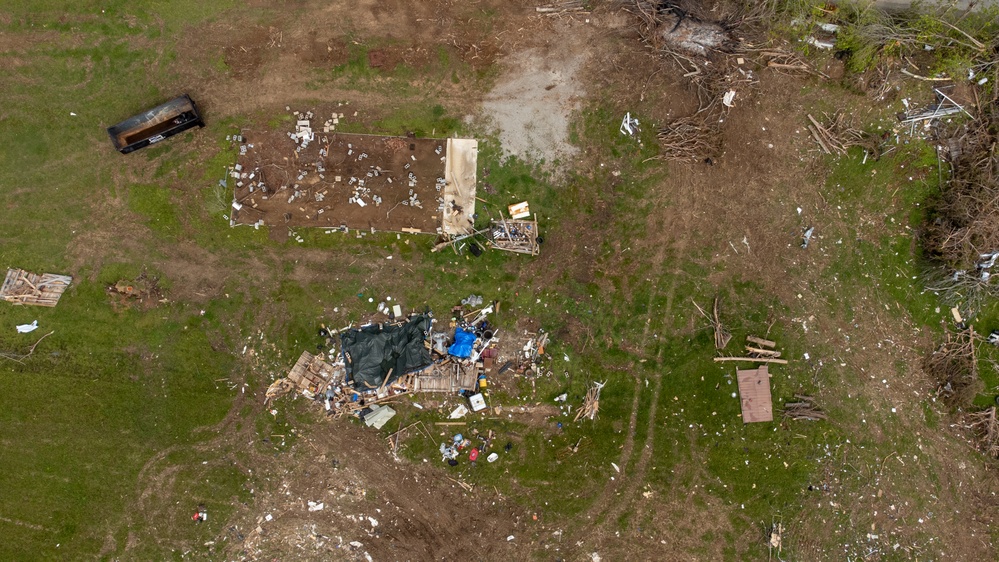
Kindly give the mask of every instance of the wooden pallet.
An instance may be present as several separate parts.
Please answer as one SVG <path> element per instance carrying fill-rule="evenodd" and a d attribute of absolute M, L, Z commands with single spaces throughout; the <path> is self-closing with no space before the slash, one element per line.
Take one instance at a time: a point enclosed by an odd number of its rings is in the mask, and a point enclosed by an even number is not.
<path fill-rule="evenodd" d="M 316 393 L 324 392 L 329 384 L 334 381 L 336 372 L 334 366 L 326 362 L 323 355 L 314 355 L 306 351 L 300 357 L 289 373 L 287 378 L 301 390 Z"/>
<path fill-rule="evenodd" d="M 73 280 L 71 276 L 52 274 L 37 275 L 20 269 L 8 269 L 6 276 L 0 290 L 0 299 L 10 302 L 16 305 L 30 305 L 52 307 L 56 306 L 62 294 Z"/>

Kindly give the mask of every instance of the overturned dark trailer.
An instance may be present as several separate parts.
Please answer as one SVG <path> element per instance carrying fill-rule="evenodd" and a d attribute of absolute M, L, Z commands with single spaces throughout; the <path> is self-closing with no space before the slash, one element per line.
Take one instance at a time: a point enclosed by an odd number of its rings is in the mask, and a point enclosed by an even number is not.
<path fill-rule="evenodd" d="M 132 117 L 107 129 L 109 135 L 116 149 L 124 155 L 194 127 L 204 127 L 205 124 L 194 102 L 188 95 L 184 94 L 152 109 Z"/>

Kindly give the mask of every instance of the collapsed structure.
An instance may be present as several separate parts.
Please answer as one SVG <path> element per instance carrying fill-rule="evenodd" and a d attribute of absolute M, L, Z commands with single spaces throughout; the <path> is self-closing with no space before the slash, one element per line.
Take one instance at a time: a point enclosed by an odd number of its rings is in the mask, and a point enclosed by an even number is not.
<path fill-rule="evenodd" d="M 471 233 L 475 214 L 476 193 L 477 141 L 473 139 L 400 137 L 345 133 L 338 130 L 346 114 L 335 110 L 322 117 L 312 111 L 293 111 L 294 131 L 249 130 L 244 134 L 230 136 L 240 147 L 239 158 L 223 184 L 232 179 L 235 183 L 230 225 L 319 227 L 335 230 L 384 231 L 455 236 Z"/>
<path fill-rule="evenodd" d="M 9 269 L 0 288 L 0 299 L 18 305 L 32 305 L 50 307 L 55 307 L 63 293 L 72 281 L 72 276 L 53 274 L 35 274 L 19 269 Z"/>
<path fill-rule="evenodd" d="M 297 392 L 322 404 L 330 416 L 354 415 L 368 421 L 372 415 L 379 426 L 394 412 L 381 406 L 403 394 L 426 392 L 462 395 L 467 399 L 470 411 L 485 410 L 486 373 L 495 365 L 499 331 L 493 328 L 487 319 L 496 309 L 498 302 L 482 306 L 481 296 L 454 308 L 447 328 L 438 328 L 434 316 L 429 312 L 390 319 L 335 331 L 324 328 L 319 332 L 327 341 L 328 353 L 303 352 L 287 376 L 276 380 L 268 388 L 266 402 L 289 392 Z M 523 345 L 523 356 L 516 367 L 510 361 L 499 369 L 499 374 L 512 367 L 515 372 L 531 374 L 540 372 L 538 364 L 547 342 L 547 333 Z"/>

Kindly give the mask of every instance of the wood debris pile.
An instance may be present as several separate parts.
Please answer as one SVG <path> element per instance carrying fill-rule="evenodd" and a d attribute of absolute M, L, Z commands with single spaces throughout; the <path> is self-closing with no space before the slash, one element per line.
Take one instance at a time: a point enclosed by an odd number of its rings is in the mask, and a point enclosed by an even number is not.
<path fill-rule="evenodd" d="M 587 391 L 582 407 L 578 410 L 573 422 L 577 421 L 582 418 L 586 418 L 594 420 L 599 410 L 599 399 L 602 388 L 606 385 L 606 382 L 594 382 L 594 386 Z"/>
<path fill-rule="evenodd" d="M 657 134 L 661 149 L 661 157 L 668 160 L 695 160 L 715 156 L 720 152 L 721 144 L 721 135 L 719 129 L 704 118 L 695 115 L 679 118 L 660 128 Z"/>
<path fill-rule="evenodd" d="M 720 350 L 726 347 L 732 337 L 731 333 L 727 331 L 721 323 L 719 313 L 719 300 L 716 296 L 714 300 L 713 311 L 713 315 L 709 316 L 695 301 L 694 304 L 698 310 L 708 321 L 713 330 L 714 334 L 715 347 Z"/>
<path fill-rule="evenodd" d="M 973 326 L 955 333 L 948 333 L 944 343 L 924 360 L 923 369 L 937 385 L 936 394 L 944 403 L 953 408 L 965 408 L 971 405 L 975 397 L 983 389 L 983 384 L 978 374 L 978 361 L 975 347 L 977 338 Z"/>
<path fill-rule="evenodd" d="M 787 364 L 787 360 L 781 358 L 781 352 L 775 349 L 776 342 L 754 336 L 749 335 L 746 337 L 747 343 L 744 348 L 747 352 L 746 356 L 740 357 L 728 356 L 730 357 L 715 357 L 714 362 L 735 361 L 766 363 Z"/>
<path fill-rule="evenodd" d="M 965 417 L 968 427 L 975 433 L 978 438 L 978 447 L 985 454 L 992 458 L 999 459 L 999 418 L 997 418 L 997 408 L 994 406 L 985 410 L 967 414 Z"/>
<path fill-rule="evenodd" d="M 55 307 L 63 293 L 73 280 L 71 276 L 52 274 L 45 274 L 39 275 L 19 269 L 8 269 L 6 276 L 0 288 L 0 299 L 18 305 L 32 305 L 50 307 Z"/>
<path fill-rule="evenodd" d="M 827 115 L 826 124 L 822 124 L 810 114 L 806 115 L 811 123 L 807 127 L 813 138 L 825 154 L 845 155 L 850 146 L 862 146 L 870 152 L 874 152 L 878 145 L 877 139 L 849 125 L 845 114 L 838 112 L 831 117 Z"/>
<path fill-rule="evenodd" d="M 791 420 L 806 420 L 815 421 L 827 419 L 827 415 L 818 408 L 814 403 L 814 398 L 810 396 L 795 394 L 794 398 L 798 400 L 797 402 L 786 402 L 783 413 L 783 418 Z"/>
<path fill-rule="evenodd" d="M 540 251 L 538 236 L 538 224 L 536 220 L 525 220 L 501 219 L 491 221 L 488 234 L 491 245 L 498 249 L 507 251 L 532 255 L 538 255 Z"/>

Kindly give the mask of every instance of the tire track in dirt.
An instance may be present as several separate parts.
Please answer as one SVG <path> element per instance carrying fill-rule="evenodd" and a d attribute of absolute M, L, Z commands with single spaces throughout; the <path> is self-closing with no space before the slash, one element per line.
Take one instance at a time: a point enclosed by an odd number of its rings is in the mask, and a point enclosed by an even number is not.
<path fill-rule="evenodd" d="M 109 556 L 120 548 L 114 538 L 116 531 L 122 527 L 131 529 L 136 519 L 150 521 L 156 515 L 151 513 L 147 501 L 155 493 L 169 488 L 182 466 L 163 462 L 173 453 L 184 449 L 199 452 L 213 450 L 234 439 L 244 439 L 238 435 L 252 430 L 253 425 L 248 425 L 239 434 L 231 431 L 241 414 L 241 410 L 246 401 L 246 395 L 240 391 L 234 399 L 232 405 L 224 418 L 215 425 L 196 428 L 191 433 L 212 433 L 216 436 L 209 440 L 191 445 L 172 445 L 160 450 L 147 460 L 137 475 L 133 495 L 134 499 L 130 508 L 125 510 L 125 514 L 118 524 L 110 526 L 99 557 Z M 130 529 L 124 551 L 127 552 L 137 546 L 136 537 Z M 254 405 L 254 415 L 263 408 L 259 405 Z M 220 455 L 216 460 L 228 458 Z"/>
<path fill-rule="evenodd" d="M 604 487 L 600 496 L 587 512 L 587 520 L 594 520 L 594 526 L 586 534 L 590 536 L 603 536 L 603 532 L 608 532 L 607 525 L 637 501 L 637 497 L 648 472 L 648 466 L 654 451 L 654 437 L 662 380 L 667 373 L 661 373 L 654 377 L 655 383 L 652 390 L 646 431 L 640 456 L 631 474 L 627 468 L 634 451 L 638 411 L 642 386 L 640 379 L 636 382 L 628 433 L 618 463 L 622 468 L 622 475 Z M 663 312 L 655 311 L 652 305 L 662 293 L 656 281 L 661 278 L 668 245 L 660 242 L 649 266 L 650 278 L 654 288 L 649 297 L 649 307 L 639 348 L 645 350 L 649 344 L 649 338 L 654 318 L 671 318 L 677 285 L 678 274 L 673 276 L 665 293 L 666 303 Z M 672 206 L 681 212 L 680 227 L 672 247 L 678 260 L 684 256 L 691 237 L 691 223 L 696 214 L 697 203 L 696 192 L 688 170 L 679 181 L 672 182 L 675 186 L 664 185 L 664 192 L 674 192 L 666 187 L 677 187 L 680 201 Z M 662 196 L 655 203 L 656 208 L 663 208 L 664 202 Z M 663 357 L 661 348 L 654 359 L 658 362 Z M 649 223 L 656 217 L 651 214 Z M 623 486 L 623 491 L 613 494 Z"/>

